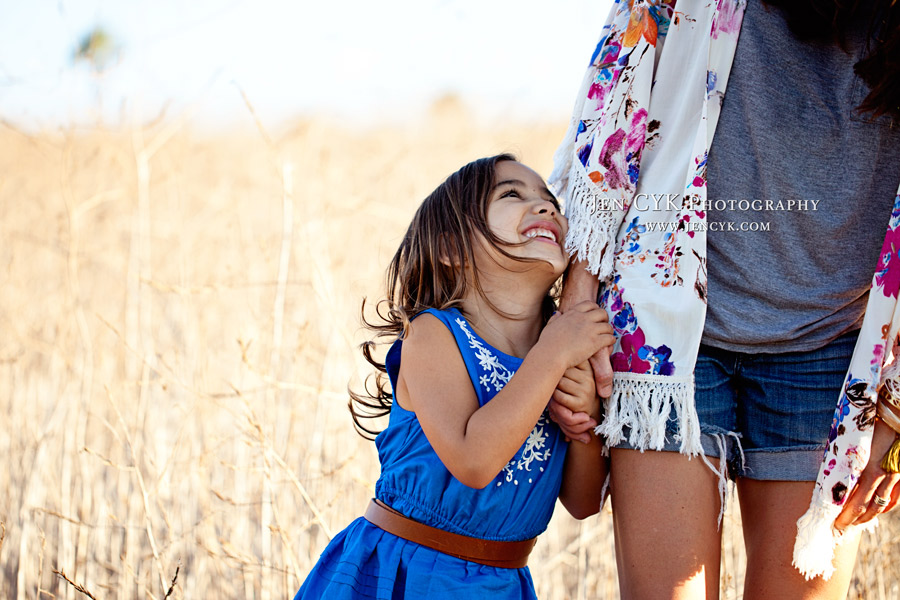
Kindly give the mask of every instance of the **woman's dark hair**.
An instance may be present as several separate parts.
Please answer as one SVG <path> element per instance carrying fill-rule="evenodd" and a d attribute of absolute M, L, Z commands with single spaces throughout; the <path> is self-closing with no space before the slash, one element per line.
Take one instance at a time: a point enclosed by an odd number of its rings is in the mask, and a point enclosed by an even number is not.
<path fill-rule="evenodd" d="M 426 198 L 416 212 L 406 233 L 387 270 L 385 296 L 376 306 L 377 322 L 370 322 L 365 315 L 365 298 L 362 304 L 364 326 L 375 334 L 373 339 L 360 345 L 365 360 L 375 368 L 374 389 L 370 389 L 371 377 L 367 378 L 363 391 L 359 393 L 349 390 L 351 399 L 348 404 L 357 432 L 372 440 L 378 432 L 363 421 L 385 416 L 390 412 L 393 400 L 385 364 L 373 355 L 378 342 L 392 342 L 405 336 L 411 319 L 428 308 L 444 309 L 461 306 L 463 300 L 471 290 L 484 296 L 475 265 L 473 245 L 480 236 L 499 253 L 522 262 L 537 260 L 515 257 L 505 250 L 511 244 L 501 241 L 490 229 L 486 219 L 497 163 L 517 160 L 512 154 L 500 154 L 471 162 L 452 174 Z M 544 300 L 543 313 L 546 322 L 555 310 L 554 290 Z"/>
<path fill-rule="evenodd" d="M 900 121 L 900 0 L 875 0 L 871 2 L 858 0 L 763 0 L 766 4 L 780 8 L 793 33 L 799 38 L 805 40 L 815 40 L 832 39 L 843 42 L 846 29 L 855 15 L 865 7 L 872 6 L 867 43 L 864 56 L 854 65 L 854 72 L 868 85 L 869 93 L 857 108 L 860 112 L 869 112 L 875 117 L 888 114 Z"/>

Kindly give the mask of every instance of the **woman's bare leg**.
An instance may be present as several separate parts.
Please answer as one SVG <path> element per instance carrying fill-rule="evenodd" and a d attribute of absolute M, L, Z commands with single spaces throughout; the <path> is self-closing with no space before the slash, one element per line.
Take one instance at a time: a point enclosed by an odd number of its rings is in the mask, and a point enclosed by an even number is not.
<path fill-rule="evenodd" d="M 690 459 L 676 452 L 664 452 L 611 449 L 611 486 L 619 581 L 622 600 L 718 599 L 721 539 L 717 524 L 720 502 L 716 477 L 700 458 Z"/>
<path fill-rule="evenodd" d="M 792 565 L 792 560 L 797 521 L 808 509 L 815 482 L 764 481 L 739 478 L 737 485 L 740 502 L 744 537 L 748 560 L 744 590 L 744 600 L 780 599 L 787 598 L 794 600 L 834 600 L 846 598 L 859 542 L 859 533 L 848 533 L 836 552 L 836 571 L 828 581 L 817 578 L 808 582 Z"/>

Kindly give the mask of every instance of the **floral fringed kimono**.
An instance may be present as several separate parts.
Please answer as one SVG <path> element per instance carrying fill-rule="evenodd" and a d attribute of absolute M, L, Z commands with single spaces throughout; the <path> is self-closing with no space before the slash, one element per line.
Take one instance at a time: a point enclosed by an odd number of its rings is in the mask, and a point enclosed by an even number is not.
<path fill-rule="evenodd" d="M 641 449 L 662 449 L 666 423 L 674 410 L 682 454 L 702 457 L 699 422 L 693 403 L 693 374 L 706 314 L 706 159 L 715 130 L 747 1 L 741 0 L 616 0 L 579 92 L 570 127 L 556 157 L 550 184 L 565 200 L 569 226 L 567 250 L 601 280 L 601 305 L 607 309 L 618 340 L 611 356 L 615 380 L 604 421 L 596 430 L 614 444 L 622 440 L 627 427 L 630 443 Z M 900 282 L 900 190 L 896 199 L 884 198 L 884 207 L 893 206 L 881 255 L 875 269 L 864 321 L 840 397 L 810 509 L 799 521 L 793 564 L 808 578 L 833 574 L 833 551 L 838 537 L 831 526 L 869 459 L 877 393 L 886 378 L 900 377 L 898 291 Z"/>

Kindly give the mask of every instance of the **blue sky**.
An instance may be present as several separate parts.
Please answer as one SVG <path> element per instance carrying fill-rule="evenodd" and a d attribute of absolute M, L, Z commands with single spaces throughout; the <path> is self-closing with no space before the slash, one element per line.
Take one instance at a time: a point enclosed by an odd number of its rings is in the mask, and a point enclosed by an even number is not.
<path fill-rule="evenodd" d="M 398 0 L 391 2 L 290 2 L 286 0 L 79 0 L 0 0 L 0 117 L 32 130 L 93 122 L 99 112 L 108 123 L 156 115 L 166 104 L 170 115 L 193 106 L 195 124 L 218 126 L 248 120 L 238 86 L 249 96 L 263 120 L 273 124 L 297 115 L 322 112 L 353 121 L 400 120 L 419 114 L 434 98 L 446 93 L 459 93 L 480 117 L 567 118 L 584 69 L 608 12 L 611 0 L 502 1 Z M 110 33 L 119 47 L 118 60 L 98 76 L 87 64 L 71 61 L 81 36 L 98 25 Z"/>

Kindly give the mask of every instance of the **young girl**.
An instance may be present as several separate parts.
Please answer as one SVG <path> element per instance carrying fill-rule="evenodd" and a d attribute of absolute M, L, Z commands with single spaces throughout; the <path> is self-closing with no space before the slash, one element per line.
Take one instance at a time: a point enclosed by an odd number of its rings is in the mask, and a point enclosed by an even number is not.
<path fill-rule="evenodd" d="M 370 327 L 382 337 L 396 338 L 382 365 L 371 356 L 372 341 L 364 345 L 364 356 L 380 371 L 374 396 L 352 396 L 351 409 L 358 429 L 374 435 L 359 419 L 391 413 L 388 427 L 375 438 L 382 469 L 373 500 L 364 517 L 358 518 L 332 540 L 294 599 L 321 598 L 469 598 L 516 599 L 537 597 L 525 562 L 537 535 L 547 527 L 557 496 L 577 519 L 598 512 L 606 470 L 598 439 L 588 436 L 568 449 L 563 435 L 544 412 L 551 397 L 565 399 L 567 405 L 583 412 L 584 431 L 596 420 L 598 404 L 587 358 L 613 341 L 605 312 L 592 302 L 581 303 L 563 314 L 555 314 L 550 290 L 569 263 L 563 246 L 568 224 L 540 176 L 507 154 L 474 161 L 453 174 L 427 198 L 417 212 L 389 268 L 385 324 Z M 389 376 L 391 393 L 383 383 L 382 374 Z"/>

